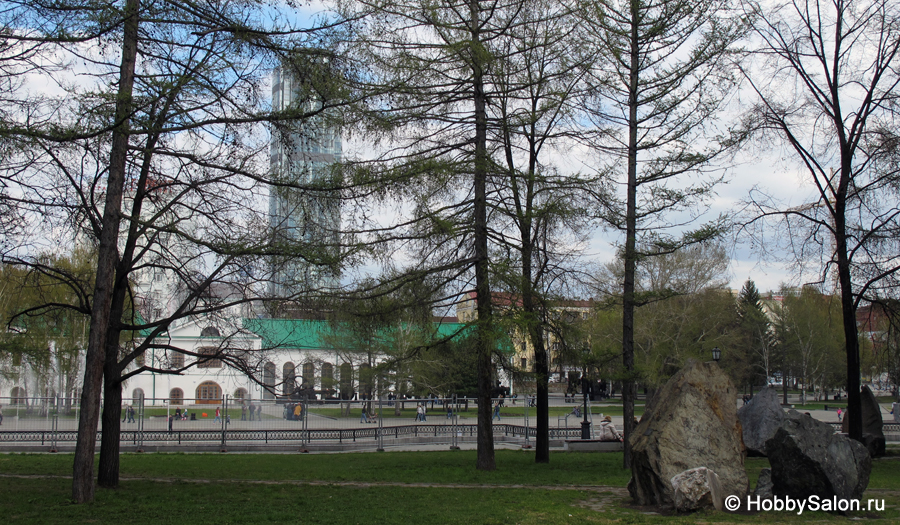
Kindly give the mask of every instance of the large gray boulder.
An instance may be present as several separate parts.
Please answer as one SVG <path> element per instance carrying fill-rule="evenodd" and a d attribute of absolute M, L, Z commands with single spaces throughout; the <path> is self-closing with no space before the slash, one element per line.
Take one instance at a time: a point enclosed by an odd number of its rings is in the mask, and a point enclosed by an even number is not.
<path fill-rule="evenodd" d="M 863 442 L 869 451 L 872 457 L 880 457 L 885 455 L 886 442 L 883 430 L 883 419 L 880 405 L 872 392 L 868 386 L 864 386 L 860 392 L 863 433 Z M 842 431 L 849 434 L 849 410 L 843 414 Z"/>
<path fill-rule="evenodd" d="M 766 456 L 765 443 L 773 436 L 784 420 L 784 411 L 780 404 L 777 390 L 772 387 L 766 387 L 754 396 L 749 403 L 741 407 L 737 412 L 743 431 L 743 441 L 749 454 Z"/>
<path fill-rule="evenodd" d="M 724 494 L 744 497 L 748 488 L 748 479 L 744 467 L 744 451 L 741 428 L 736 409 L 737 390 L 725 373 L 713 362 L 702 363 L 691 360 L 665 384 L 657 396 L 657 401 L 645 414 L 629 439 L 632 450 L 632 477 L 628 485 L 629 492 L 638 504 L 671 506 L 675 503 L 671 479 L 680 472 L 704 466 L 717 474 Z"/>
<path fill-rule="evenodd" d="M 865 446 L 841 434 L 837 434 L 830 425 L 790 409 L 782 425 L 766 445 L 772 472 L 772 493 L 777 496 L 789 496 L 795 499 L 803 499 L 813 495 L 823 498 L 861 498 L 868 484 L 871 467 L 871 458 Z"/>

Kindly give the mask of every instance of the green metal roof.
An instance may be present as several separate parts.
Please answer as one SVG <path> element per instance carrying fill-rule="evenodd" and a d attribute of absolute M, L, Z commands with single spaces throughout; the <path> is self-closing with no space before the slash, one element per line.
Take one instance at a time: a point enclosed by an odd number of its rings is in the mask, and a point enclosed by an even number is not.
<path fill-rule="evenodd" d="M 328 321 L 318 320 L 280 319 L 244 319 L 244 327 L 260 337 L 264 348 L 319 349 L 335 349 L 329 339 L 334 341 L 337 337 Z M 452 337 L 467 327 L 465 323 L 444 323 L 435 323 L 437 334 L 442 337 Z"/>

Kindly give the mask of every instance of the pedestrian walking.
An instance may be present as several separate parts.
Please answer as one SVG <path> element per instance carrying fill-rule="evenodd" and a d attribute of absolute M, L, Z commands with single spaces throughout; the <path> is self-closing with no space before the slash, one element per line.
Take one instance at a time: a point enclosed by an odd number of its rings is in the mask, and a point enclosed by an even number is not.
<path fill-rule="evenodd" d="M 246 403 L 242 403 L 241 410 L 241 421 L 246 421 L 247 411 L 247 407 Z"/>
<path fill-rule="evenodd" d="M 217 407 L 215 413 L 215 417 L 214 422 L 221 422 L 221 416 L 220 409 L 221 408 Z"/>
<path fill-rule="evenodd" d="M 417 412 L 416 421 L 426 422 L 426 410 L 424 404 L 420 403 L 418 404 L 417 405 Z"/>
<path fill-rule="evenodd" d="M 502 404 L 502 400 L 498 400 L 496 404 L 495 405 L 491 420 L 492 422 L 495 416 L 498 421 L 500 421 L 501 420 L 500 415 L 500 411 Z"/>

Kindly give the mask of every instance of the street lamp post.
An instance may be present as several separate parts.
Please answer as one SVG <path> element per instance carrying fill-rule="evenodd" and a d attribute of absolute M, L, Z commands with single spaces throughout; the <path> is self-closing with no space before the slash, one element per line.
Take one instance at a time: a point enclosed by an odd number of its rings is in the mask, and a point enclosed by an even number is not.
<path fill-rule="evenodd" d="M 583 374 L 582 379 L 583 405 L 583 420 L 581 424 L 581 439 L 586 440 L 590 439 L 590 431 L 591 423 L 588 421 L 587 414 L 588 405 L 587 407 L 587 379 L 585 374 Z"/>

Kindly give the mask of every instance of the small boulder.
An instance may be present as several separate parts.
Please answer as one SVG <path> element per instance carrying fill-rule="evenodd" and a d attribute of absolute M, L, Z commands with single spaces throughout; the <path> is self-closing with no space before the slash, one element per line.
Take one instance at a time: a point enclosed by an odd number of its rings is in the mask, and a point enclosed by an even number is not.
<path fill-rule="evenodd" d="M 737 416 L 737 391 L 726 374 L 713 362 L 702 363 L 691 360 L 665 384 L 657 396 L 657 401 L 644 415 L 628 440 L 632 451 L 632 477 L 628 485 L 629 493 L 639 505 L 654 505 L 673 506 L 674 495 L 671 480 L 674 476 L 687 470 L 703 467 L 713 470 L 718 476 L 724 494 L 742 497 L 747 494 L 748 482 L 744 466 L 744 451 L 741 426 Z"/>
<path fill-rule="evenodd" d="M 760 472 L 756 488 L 753 494 L 762 499 L 771 499 L 773 495 L 772 472 L 770 468 L 763 468 Z"/>
<path fill-rule="evenodd" d="M 777 390 L 771 386 L 764 388 L 751 399 L 749 403 L 739 408 L 737 414 L 741 424 L 743 433 L 743 441 L 750 455 L 766 456 L 765 443 L 773 436 L 784 420 L 784 411 L 779 402 Z"/>
<path fill-rule="evenodd" d="M 863 443 L 870 452 L 871 457 L 881 457 L 885 455 L 886 451 L 886 442 L 883 430 L 883 418 L 881 412 L 881 407 L 874 395 L 868 386 L 864 386 L 861 390 L 860 394 L 861 400 Z M 849 434 L 849 410 L 843 414 L 842 431 Z"/>
<path fill-rule="evenodd" d="M 675 510 L 682 512 L 688 512 L 711 507 L 721 511 L 724 507 L 724 496 L 719 478 L 715 472 L 704 467 L 700 467 L 682 472 L 673 477 L 670 481 L 673 488 Z"/>
<path fill-rule="evenodd" d="M 804 499 L 814 495 L 823 498 L 860 498 L 867 487 L 872 464 L 870 455 L 862 444 L 843 435 L 835 433 L 830 425 L 790 409 L 780 428 L 766 444 L 772 472 L 773 495 L 789 496 L 795 499 Z"/>

